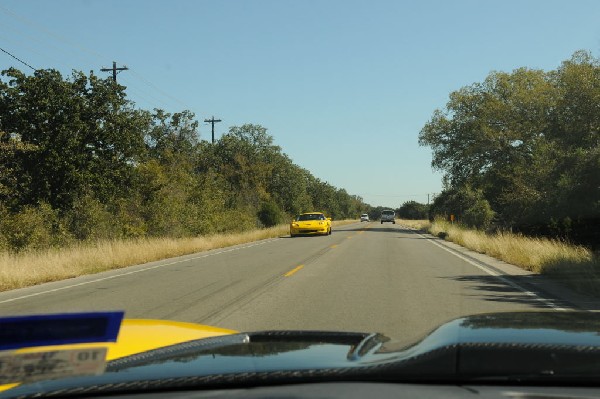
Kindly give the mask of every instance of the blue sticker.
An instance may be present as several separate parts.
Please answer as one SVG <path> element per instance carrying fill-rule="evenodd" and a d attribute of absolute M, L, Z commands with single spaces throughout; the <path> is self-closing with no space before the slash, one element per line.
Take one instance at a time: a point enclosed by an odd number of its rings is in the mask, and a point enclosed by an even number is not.
<path fill-rule="evenodd" d="M 124 312 L 95 312 L 37 315 L 8 317 L 0 318 L 0 350 L 14 349 L 26 347 L 98 342 L 116 342 Z"/>

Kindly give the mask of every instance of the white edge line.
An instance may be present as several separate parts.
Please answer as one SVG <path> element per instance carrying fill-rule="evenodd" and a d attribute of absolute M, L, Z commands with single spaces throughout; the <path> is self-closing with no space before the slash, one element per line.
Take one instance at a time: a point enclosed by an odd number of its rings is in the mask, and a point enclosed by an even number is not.
<path fill-rule="evenodd" d="M 481 270 L 520 291 L 542 303 L 546 306 L 558 311 L 566 311 L 567 309 L 557 306 L 550 300 L 543 298 L 537 294 L 524 288 L 517 284 L 503 277 L 498 273 L 458 253 L 435 241 L 435 239 L 416 232 L 420 236 L 426 239 L 433 244 Z"/>
<path fill-rule="evenodd" d="M 137 270 L 122 273 L 89 281 L 79 283 L 39 292 L 8 299 L 0 301 L 0 304 L 8 303 L 55 292 L 108 280 L 121 277 L 143 272 L 153 270 L 159 268 L 176 264 L 204 258 L 211 256 L 218 255 L 234 251 L 234 250 L 245 249 L 277 240 L 277 238 L 271 238 L 258 243 L 254 243 L 249 245 L 231 249 L 225 249 L 221 251 L 202 255 L 167 263 L 162 263 L 158 265 L 151 266 Z"/>

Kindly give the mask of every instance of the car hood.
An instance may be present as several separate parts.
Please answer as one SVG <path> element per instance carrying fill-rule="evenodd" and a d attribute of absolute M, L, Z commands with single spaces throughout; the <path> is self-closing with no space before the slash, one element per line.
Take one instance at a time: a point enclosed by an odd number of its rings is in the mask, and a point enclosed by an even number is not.
<path fill-rule="evenodd" d="M 101 375 L 78 377 L 22 385 L 4 393 L 24 397 L 42 392 L 87 393 L 184 387 L 254 385 L 324 381 L 434 381 L 471 382 L 475 381 L 566 382 L 581 381 L 598 383 L 600 376 L 600 315 L 592 313 L 568 312 L 527 312 L 478 315 L 460 318 L 442 325 L 414 344 L 397 348 L 387 337 L 374 333 L 303 331 L 268 331 L 232 334 L 230 330 L 219 330 L 215 336 L 156 348 L 148 351 L 116 358 L 108 362 L 105 372 Z M 149 331 L 144 339 L 152 342 L 156 337 Z"/>
<path fill-rule="evenodd" d="M 74 318 L 82 320 L 79 314 L 42 315 L 53 321 L 52 325 L 20 326 L 10 325 L 15 326 L 15 330 L 12 334 L 5 323 L 0 323 L 0 345 L 6 345 L 7 341 L 14 341 L 14 337 L 18 335 L 28 335 L 28 330 L 32 329 L 45 332 L 43 339 L 47 341 L 62 341 L 66 343 L 55 345 L 40 345 L 24 347 L 14 347 L 10 350 L 0 351 L 0 355 L 6 360 L 11 354 L 13 359 L 31 354 L 46 354 L 59 351 L 66 352 L 75 352 L 79 350 L 105 349 L 107 362 L 156 349 L 186 342 L 224 335 L 234 334 L 238 331 L 191 323 L 163 320 L 133 319 L 119 319 L 117 328 L 118 336 L 112 343 L 110 339 L 86 339 L 81 337 L 94 330 L 94 326 L 90 327 L 85 320 L 76 327 L 68 322 Z M 20 385 L 19 378 L 11 379 L 4 368 L 0 367 L 0 393 Z M 44 380 L 43 375 L 34 376 L 28 375 L 24 379 L 35 381 Z M 85 313 L 86 319 L 97 317 L 98 313 Z M 74 329 L 77 339 L 72 338 Z M 82 343 L 67 343 L 77 341 Z M 38 343 L 40 338 L 35 339 Z"/>

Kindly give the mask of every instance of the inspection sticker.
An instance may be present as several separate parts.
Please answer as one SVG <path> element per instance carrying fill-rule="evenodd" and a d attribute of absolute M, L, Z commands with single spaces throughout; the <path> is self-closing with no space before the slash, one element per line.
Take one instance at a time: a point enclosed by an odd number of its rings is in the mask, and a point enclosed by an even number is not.
<path fill-rule="evenodd" d="M 0 384 L 14 383 L 18 382 L 23 383 L 62 378 L 89 375 L 98 375 L 104 372 L 106 364 L 107 347 L 89 348 L 35 352 L 29 353 L 0 352 Z"/>

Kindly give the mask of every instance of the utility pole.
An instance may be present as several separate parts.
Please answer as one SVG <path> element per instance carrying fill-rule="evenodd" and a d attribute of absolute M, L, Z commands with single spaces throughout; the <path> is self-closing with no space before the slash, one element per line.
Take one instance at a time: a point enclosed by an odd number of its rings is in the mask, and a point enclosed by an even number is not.
<path fill-rule="evenodd" d="M 211 119 L 205 119 L 204 122 L 211 123 L 212 127 L 212 141 L 213 145 L 215 141 L 214 134 L 214 129 L 215 123 L 221 122 L 221 120 L 219 119 L 215 119 L 213 115 Z"/>
<path fill-rule="evenodd" d="M 125 66 L 117 68 L 116 64 L 117 63 L 113 61 L 113 67 L 111 68 L 101 68 L 100 71 L 104 72 L 108 72 L 112 71 L 113 75 L 113 80 L 116 84 L 117 80 L 117 72 L 120 71 L 127 70 L 129 69 Z"/>

